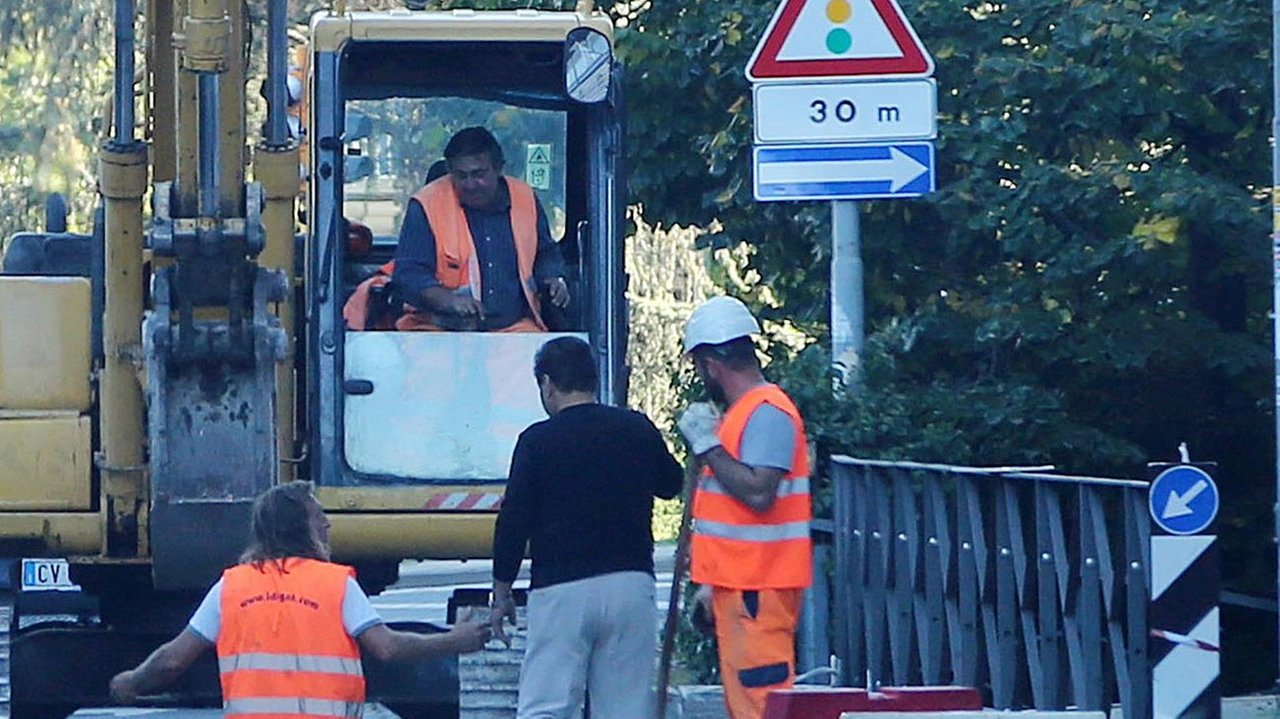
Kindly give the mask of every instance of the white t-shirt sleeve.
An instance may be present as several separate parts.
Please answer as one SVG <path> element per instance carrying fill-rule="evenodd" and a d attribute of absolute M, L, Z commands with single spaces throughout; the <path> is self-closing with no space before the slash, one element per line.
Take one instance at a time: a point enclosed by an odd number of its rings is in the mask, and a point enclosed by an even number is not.
<path fill-rule="evenodd" d="M 383 621 L 354 577 L 349 576 L 342 606 L 342 616 L 345 629 L 352 638 L 357 637 L 367 629 Z"/>
<path fill-rule="evenodd" d="M 201 637 L 212 643 L 216 643 L 221 624 L 221 594 L 224 580 L 220 579 L 210 588 L 188 623 L 188 628 Z"/>

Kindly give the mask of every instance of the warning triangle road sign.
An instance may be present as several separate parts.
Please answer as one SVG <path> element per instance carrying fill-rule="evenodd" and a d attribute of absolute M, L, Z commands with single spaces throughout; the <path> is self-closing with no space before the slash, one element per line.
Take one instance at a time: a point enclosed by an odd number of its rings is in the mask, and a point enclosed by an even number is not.
<path fill-rule="evenodd" d="M 833 79 L 855 77 L 926 77 L 932 75 L 935 64 L 895 0 L 782 0 L 746 67 L 746 77 L 753 82 L 790 79 Z"/>

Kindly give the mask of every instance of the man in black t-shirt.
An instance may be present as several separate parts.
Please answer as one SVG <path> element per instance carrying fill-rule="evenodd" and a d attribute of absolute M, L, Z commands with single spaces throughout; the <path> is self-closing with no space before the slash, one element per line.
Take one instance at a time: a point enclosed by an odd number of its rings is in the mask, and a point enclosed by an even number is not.
<path fill-rule="evenodd" d="M 651 521 L 653 497 L 674 498 L 681 489 L 682 471 L 653 424 L 642 413 L 598 403 L 596 356 L 583 340 L 565 336 L 545 343 L 535 357 L 534 372 L 549 419 L 530 426 L 521 434 L 514 451 L 509 481 L 498 519 L 494 543 L 494 593 L 491 620 L 496 637 L 505 638 L 503 619 L 515 620 L 511 589 L 528 544 L 532 558 L 531 591 L 528 603 L 528 641 L 520 681 L 518 717 L 572 717 L 583 702 L 584 693 L 607 699 L 602 716 L 612 719 L 649 719 L 652 713 L 650 688 L 657 627 L 653 569 Z"/>

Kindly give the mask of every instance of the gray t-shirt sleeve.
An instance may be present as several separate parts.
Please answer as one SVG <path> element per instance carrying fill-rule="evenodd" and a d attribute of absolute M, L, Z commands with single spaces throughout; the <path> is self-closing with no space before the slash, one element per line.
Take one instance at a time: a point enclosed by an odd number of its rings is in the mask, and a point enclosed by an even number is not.
<path fill-rule="evenodd" d="M 784 411 L 768 403 L 763 403 L 752 412 L 744 429 L 740 447 L 740 462 L 753 467 L 768 467 L 791 471 L 795 451 L 796 433 L 791 419 Z"/>
<path fill-rule="evenodd" d="M 223 584 L 221 577 L 208 591 L 188 623 L 188 628 L 204 639 L 212 643 L 216 642 L 220 630 L 221 612 L 221 596 Z"/>
<path fill-rule="evenodd" d="M 353 637 L 357 637 L 370 627 L 383 621 L 358 583 L 353 577 L 348 577 L 342 608 L 343 625 L 348 634 Z M 221 578 L 210 589 L 188 623 L 188 628 L 211 643 L 216 643 L 221 624 L 221 595 L 223 582 Z"/>

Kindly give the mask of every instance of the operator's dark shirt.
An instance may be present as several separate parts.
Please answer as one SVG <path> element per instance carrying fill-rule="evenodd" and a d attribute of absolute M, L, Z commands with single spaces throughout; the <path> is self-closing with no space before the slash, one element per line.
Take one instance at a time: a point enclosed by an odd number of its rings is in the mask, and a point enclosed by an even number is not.
<path fill-rule="evenodd" d="M 514 451 L 509 482 L 498 517 L 494 545 L 494 578 L 514 582 L 528 542 L 532 556 L 531 587 L 538 588 L 619 571 L 641 571 L 653 574 L 651 519 L 653 497 L 672 498 L 681 491 L 683 472 L 652 423 L 642 413 L 595 403 L 569 406 L 550 418 L 529 427 L 520 436 Z"/>
<path fill-rule="evenodd" d="M 511 200 L 506 180 L 502 177 L 493 206 L 482 209 L 463 207 L 473 239 L 481 276 L 482 300 L 486 317 L 481 329 L 489 330 L 504 328 L 531 314 L 520 280 L 517 256 L 510 216 Z M 394 281 L 404 302 L 418 307 L 423 289 L 440 284 L 436 276 L 436 240 L 421 203 L 411 198 L 405 213 L 395 259 Z M 564 276 L 564 263 L 558 246 L 551 236 L 548 221 L 540 202 L 536 201 L 538 245 L 533 274 L 541 287 L 542 281 Z"/>

